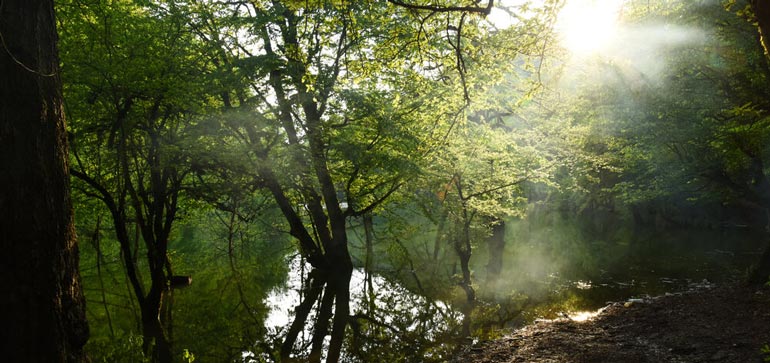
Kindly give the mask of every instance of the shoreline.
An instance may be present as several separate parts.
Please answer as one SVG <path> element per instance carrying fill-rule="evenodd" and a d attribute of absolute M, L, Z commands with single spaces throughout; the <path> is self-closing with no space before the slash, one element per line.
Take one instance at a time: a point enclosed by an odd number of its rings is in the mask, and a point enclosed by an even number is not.
<path fill-rule="evenodd" d="M 730 284 L 720 285 L 702 284 L 681 292 L 668 293 L 664 295 L 608 304 L 590 319 L 560 318 L 548 320 L 540 319 L 497 340 L 485 341 L 464 349 L 453 362 L 505 363 L 516 362 L 651 362 L 762 362 L 768 355 L 761 352 L 764 345 L 770 343 L 770 288 Z"/>

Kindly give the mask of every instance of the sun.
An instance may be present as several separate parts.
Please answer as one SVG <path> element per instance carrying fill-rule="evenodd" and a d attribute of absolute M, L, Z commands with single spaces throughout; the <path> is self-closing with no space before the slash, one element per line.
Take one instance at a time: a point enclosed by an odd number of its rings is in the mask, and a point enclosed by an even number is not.
<path fill-rule="evenodd" d="M 618 34 L 618 20 L 623 0 L 569 0 L 559 13 L 557 19 L 556 28 L 560 36 L 562 46 L 574 54 L 583 55 L 601 53 L 609 49 Z"/>

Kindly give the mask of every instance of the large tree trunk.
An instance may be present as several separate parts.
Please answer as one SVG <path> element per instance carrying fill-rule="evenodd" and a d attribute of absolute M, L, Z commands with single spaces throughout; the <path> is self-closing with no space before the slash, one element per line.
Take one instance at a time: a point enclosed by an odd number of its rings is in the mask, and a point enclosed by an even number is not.
<path fill-rule="evenodd" d="M 0 357 L 7 362 L 82 362 L 86 360 L 82 349 L 89 335 L 78 268 L 78 257 L 69 190 L 68 156 L 58 64 L 53 1 L 5 0 L 0 3 L 0 120 L 0 242 L 3 253 L 0 258 L 0 282 L 4 290 L 0 305 L 3 324 L 0 335 Z"/>
<path fill-rule="evenodd" d="M 335 301 L 335 308 L 328 354 L 326 362 L 331 363 L 338 362 L 341 357 L 343 343 L 345 335 L 345 331 L 350 319 L 350 282 L 352 275 L 352 267 L 347 265 L 333 271 L 335 272 L 330 282 L 332 290 L 336 292 Z"/>
<path fill-rule="evenodd" d="M 752 0 L 751 3 L 756 19 L 758 28 L 761 38 L 762 45 L 764 48 L 766 55 L 770 54 L 770 31 L 770 1 L 764 0 Z"/>
<path fill-rule="evenodd" d="M 143 351 L 151 357 L 153 363 L 171 363 L 173 359 L 172 350 L 172 343 L 165 326 L 171 322 L 164 321 L 161 315 L 162 303 L 167 292 L 165 285 L 165 281 L 163 281 L 161 286 L 155 281 L 142 305 L 140 305 L 142 318 Z"/>

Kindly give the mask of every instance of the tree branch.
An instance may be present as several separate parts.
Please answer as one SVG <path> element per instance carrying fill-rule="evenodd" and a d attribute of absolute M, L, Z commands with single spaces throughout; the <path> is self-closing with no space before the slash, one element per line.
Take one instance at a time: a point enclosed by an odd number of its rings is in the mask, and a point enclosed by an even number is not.
<path fill-rule="evenodd" d="M 430 5 L 425 5 L 409 4 L 399 0 L 386 0 L 391 4 L 413 10 L 421 10 L 435 12 L 452 12 L 475 13 L 485 15 L 489 15 L 494 5 L 494 0 L 490 0 L 485 7 L 475 6 L 452 6 Z"/>
<path fill-rule="evenodd" d="M 462 200 L 469 200 L 476 197 L 496 191 L 510 187 L 521 183 L 528 180 L 528 178 L 526 177 L 521 179 L 508 183 L 495 187 L 477 192 L 469 195 L 465 198 Z"/>

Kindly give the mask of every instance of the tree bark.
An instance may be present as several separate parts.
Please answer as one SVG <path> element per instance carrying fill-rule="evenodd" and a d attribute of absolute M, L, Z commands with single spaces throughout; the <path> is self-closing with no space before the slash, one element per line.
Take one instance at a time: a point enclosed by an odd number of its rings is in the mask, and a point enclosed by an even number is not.
<path fill-rule="evenodd" d="M 144 352 L 150 355 L 152 362 L 161 363 L 172 363 L 172 352 L 171 343 L 161 321 L 160 313 L 161 305 L 152 303 L 156 300 L 149 297 L 147 303 L 141 306 L 142 321 L 143 347 Z"/>
<path fill-rule="evenodd" d="M 770 39 L 767 37 L 770 37 L 770 1 L 764 0 L 752 0 L 751 5 L 755 15 L 762 45 L 766 55 L 770 54 Z"/>
<path fill-rule="evenodd" d="M 88 337 L 88 329 L 78 267 L 78 254 L 69 189 L 68 152 L 59 73 L 53 1 L 4 0 L 0 4 L 0 117 L 0 215 L 0 278 L 4 291 L 0 304 L 3 325 L 0 335 L 0 356 L 7 362 L 85 362 L 83 347 Z"/>
<path fill-rule="evenodd" d="M 751 4 L 756 20 L 762 46 L 767 60 L 770 60 L 770 1 L 764 0 L 751 0 Z M 770 275 L 770 242 L 768 242 L 757 267 L 751 273 L 747 282 L 754 284 L 762 284 L 767 282 Z M 752 158 L 752 168 L 756 177 L 755 187 L 765 208 L 769 207 L 767 191 L 768 180 L 764 173 L 764 168 L 759 158 Z M 766 229 L 770 228 L 770 220 Z"/>
<path fill-rule="evenodd" d="M 153 281 L 152 286 L 143 304 L 140 304 L 142 318 L 143 338 L 143 349 L 145 353 L 150 355 L 153 363 L 172 363 L 172 342 L 169 338 L 167 329 L 165 327 L 171 322 L 163 321 L 161 315 L 162 303 L 167 292 L 164 279 L 163 286 L 157 286 L 161 283 Z"/>
<path fill-rule="evenodd" d="M 350 282 L 352 275 L 352 268 L 343 268 L 336 271 L 331 283 L 334 291 L 336 291 L 335 302 L 335 309 L 332 326 L 331 336 L 329 346 L 329 350 L 326 362 L 331 363 L 338 362 L 340 359 L 345 335 L 345 331 L 350 319 Z"/>

